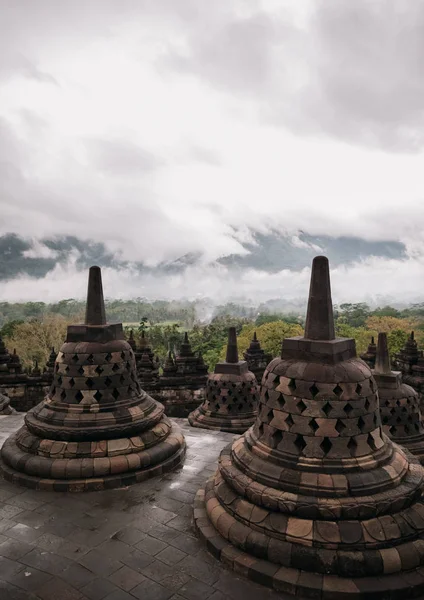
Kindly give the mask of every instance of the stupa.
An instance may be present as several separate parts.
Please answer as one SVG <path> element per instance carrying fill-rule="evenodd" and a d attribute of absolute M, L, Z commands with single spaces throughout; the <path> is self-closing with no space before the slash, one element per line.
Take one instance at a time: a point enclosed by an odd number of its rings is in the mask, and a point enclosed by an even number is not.
<path fill-rule="evenodd" d="M 374 369 L 375 365 L 377 349 L 377 347 L 375 343 L 375 339 L 376 338 L 372 337 L 371 342 L 368 346 L 367 351 L 361 355 L 360 356 L 361 359 L 372 369 Z"/>
<path fill-rule="evenodd" d="M 2 416 L 12 414 L 16 414 L 16 411 L 10 405 L 10 398 L 6 395 L 2 393 L 0 393 L 0 416 Z"/>
<path fill-rule="evenodd" d="M 419 397 L 416 391 L 410 386 L 402 382 L 402 375 L 400 371 L 395 372 L 391 370 L 390 359 L 386 333 L 379 333 L 375 368 L 372 374 L 377 384 L 380 404 L 380 412 L 384 432 L 394 441 L 405 447 L 412 453 L 418 457 L 422 464 L 424 460 L 424 427 L 421 414 Z"/>
<path fill-rule="evenodd" d="M 250 343 L 249 347 L 243 354 L 245 360 L 247 361 L 249 370 L 254 373 L 259 384 L 261 382 L 263 374 L 267 366 L 272 359 L 271 354 L 266 353 L 261 347 L 260 343 L 257 337 L 256 330 Z"/>
<path fill-rule="evenodd" d="M 10 355 L 10 359 L 8 363 L 7 362 L 7 367 L 10 374 L 18 374 L 22 373 L 22 364 L 20 358 L 17 353 L 15 348 L 12 355 Z"/>
<path fill-rule="evenodd" d="M 418 361 L 420 354 L 415 338 L 414 331 L 412 331 L 405 344 L 404 348 L 398 353 L 394 357 L 394 367 L 399 370 L 406 376 L 412 372 L 412 368 Z"/>
<path fill-rule="evenodd" d="M 8 370 L 7 366 L 10 360 L 10 355 L 1 336 L 0 337 L 0 372 L 6 373 L 9 371 Z"/>
<path fill-rule="evenodd" d="M 174 358 L 177 369 L 177 374 L 185 377 L 187 381 L 196 381 L 200 385 L 205 385 L 207 377 L 207 367 L 203 361 L 203 358 L 193 351 L 188 337 L 188 333 L 186 331 L 184 334 L 183 342 L 181 343 L 179 351 Z"/>
<path fill-rule="evenodd" d="M 137 378 L 133 351 L 124 338 L 122 324 L 107 324 L 106 319 L 100 267 L 90 267 L 85 324 L 68 326 L 66 340 L 56 358 L 53 381 L 49 392 L 43 401 L 27 413 L 24 426 L 5 441 L 1 453 L 0 469 L 6 479 L 33 488 L 62 491 L 83 491 L 117 487 L 139 482 L 177 467 L 182 462 L 185 452 L 185 442 L 180 430 L 165 417 L 163 406 L 142 390 Z"/>
<path fill-rule="evenodd" d="M 424 561 L 424 507 L 421 498 L 424 482 L 424 471 L 417 459 L 392 442 L 382 431 L 377 390 L 371 371 L 356 355 L 355 340 L 335 337 L 327 257 L 317 257 L 313 260 L 305 336 L 284 339 L 281 356 L 269 364 L 263 378 L 259 414 L 254 426 L 221 453 L 218 469 L 196 496 L 194 518 L 198 530 L 212 552 L 230 567 L 258 582 L 293 595 L 324 600 L 422 597 L 424 590 L 424 572 L 420 567 Z"/>
<path fill-rule="evenodd" d="M 56 357 L 57 359 L 57 354 L 55 351 L 54 347 L 52 347 L 48 360 L 46 364 L 46 369 L 47 373 L 52 374 L 53 374 L 55 365 Z"/>
<path fill-rule="evenodd" d="M 234 433 L 244 433 L 255 421 L 257 413 L 259 394 L 259 387 L 255 375 L 248 370 L 247 361 L 239 361 L 236 332 L 235 327 L 230 327 L 229 331 L 226 358 L 225 362 L 219 362 L 216 366 L 213 374 L 209 374 L 206 386 L 206 397 L 203 403 L 188 416 L 189 423 L 194 427 L 219 430 Z"/>

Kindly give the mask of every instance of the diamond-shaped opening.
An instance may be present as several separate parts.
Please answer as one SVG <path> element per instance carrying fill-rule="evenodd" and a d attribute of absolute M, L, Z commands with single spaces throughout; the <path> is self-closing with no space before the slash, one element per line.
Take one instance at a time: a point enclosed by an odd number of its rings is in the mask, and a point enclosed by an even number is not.
<path fill-rule="evenodd" d="M 399 399 L 398 401 L 397 399 L 396 404 L 399 408 L 401 404 Z"/>
<path fill-rule="evenodd" d="M 375 450 L 377 449 L 374 438 L 373 437 L 370 433 L 367 437 L 367 441 L 368 445 L 373 449 L 371 450 Z"/>
<path fill-rule="evenodd" d="M 344 409 L 345 413 L 346 411 L 347 416 L 349 416 L 353 410 L 353 408 L 350 403 L 347 403 Z"/>
<path fill-rule="evenodd" d="M 327 401 L 322 408 L 323 411 L 327 417 L 329 417 L 328 416 L 332 409 L 332 405 Z"/>
<path fill-rule="evenodd" d="M 405 432 L 406 433 L 410 433 L 410 428 L 408 424 L 405 424 L 404 428 Z"/>
<path fill-rule="evenodd" d="M 112 371 L 117 372 L 115 371 L 119 370 L 119 365 L 116 363 L 114 363 L 112 367 Z"/>
<path fill-rule="evenodd" d="M 313 399 L 319 392 L 319 388 L 317 387 L 315 383 L 309 388 L 309 391 L 311 392 Z"/>
<path fill-rule="evenodd" d="M 66 399 L 66 392 L 63 390 L 60 395 L 61 399 L 64 400 Z"/>
<path fill-rule="evenodd" d="M 277 448 L 278 444 L 282 441 L 283 437 L 283 432 L 280 430 L 276 430 L 271 436 L 271 444 L 273 448 Z"/>
<path fill-rule="evenodd" d="M 365 411 L 366 410 L 368 411 L 370 407 L 371 404 L 370 403 L 367 397 L 364 404 Z"/>
<path fill-rule="evenodd" d="M 99 390 L 97 390 L 93 397 L 94 397 L 94 398 L 97 402 L 101 402 L 99 401 L 101 400 L 103 395 L 102 394 Z"/>
<path fill-rule="evenodd" d="M 415 423 L 414 426 L 416 431 L 419 431 L 420 428 L 418 423 Z"/>
<path fill-rule="evenodd" d="M 389 407 L 390 406 L 390 402 L 388 399 L 385 403 L 385 407 Z"/>
<path fill-rule="evenodd" d="M 126 369 L 129 370 L 131 369 L 131 365 L 129 361 L 127 361 L 125 365 Z"/>
<path fill-rule="evenodd" d="M 389 432 L 391 436 L 395 436 L 397 432 L 397 428 L 395 426 L 391 426 L 389 429 Z"/>
<path fill-rule="evenodd" d="M 359 382 L 356 386 L 355 390 L 357 395 L 360 395 L 362 390 L 362 386 Z"/>
<path fill-rule="evenodd" d="M 87 362 L 91 364 L 95 363 L 94 362 L 94 356 L 95 355 L 91 354 L 87 357 Z"/>
<path fill-rule="evenodd" d="M 246 384 L 245 382 L 242 382 L 241 387 L 244 388 L 245 388 Z"/>
<path fill-rule="evenodd" d="M 230 403 L 228 406 L 228 411 L 231 412 L 233 407 Z"/>
<path fill-rule="evenodd" d="M 408 410 L 406 406 L 403 406 L 401 410 L 401 412 L 406 413 Z"/>
<path fill-rule="evenodd" d="M 128 394 L 131 395 L 134 390 L 132 386 L 130 384 L 128 387 Z"/>
<path fill-rule="evenodd" d="M 388 418 L 387 416 L 383 416 L 382 418 L 382 422 L 383 424 L 387 424 L 388 422 Z"/>
<path fill-rule="evenodd" d="M 362 417 L 359 417 L 358 422 L 358 426 L 361 431 L 362 432 L 365 425 L 365 422 Z"/>
<path fill-rule="evenodd" d="M 72 361 L 76 363 L 78 362 L 79 358 L 78 354 L 74 354 L 72 357 Z"/>
<path fill-rule="evenodd" d="M 336 431 L 340 434 L 346 429 L 346 425 L 344 423 L 341 419 L 337 419 L 336 425 L 335 427 Z"/>
<path fill-rule="evenodd" d="M 105 357 L 106 362 L 110 362 L 112 358 L 112 354 L 111 353 L 107 353 Z"/>
<path fill-rule="evenodd" d="M 243 404 L 239 403 L 237 409 L 238 407 L 238 409 L 240 412 L 243 408 Z"/>
<path fill-rule="evenodd" d="M 294 378 L 291 378 L 289 382 L 288 386 L 293 392 L 296 388 L 296 383 Z"/>
<path fill-rule="evenodd" d="M 94 386 L 94 380 L 91 378 L 87 378 L 85 384 L 86 382 L 87 387 L 90 389 L 92 389 Z"/>
<path fill-rule="evenodd" d="M 283 396 L 281 395 L 278 400 L 279 407 L 282 409 L 285 406 L 286 402 Z"/>
<path fill-rule="evenodd" d="M 334 394 L 339 397 L 341 396 L 343 392 L 343 389 L 338 383 L 333 389 Z"/>
<path fill-rule="evenodd" d="M 294 444 L 299 451 L 302 452 L 305 448 L 307 444 L 306 443 L 302 435 L 298 434 L 294 442 Z"/>
<path fill-rule="evenodd" d="M 79 402 L 82 401 L 84 397 L 81 391 L 79 389 L 75 395 L 75 399 Z"/>
<path fill-rule="evenodd" d="M 56 389 L 56 388 L 54 385 L 51 390 L 51 396 L 54 396 Z"/>
<path fill-rule="evenodd" d="M 126 356 L 124 351 L 122 351 L 121 353 L 121 357 L 124 361 L 126 357 Z"/>
<path fill-rule="evenodd" d="M 114 389 L 112 392 L 112 395 L 115 399 L 116 401 L 120 395 L 119 391 L 115 388 Z"/>
<path fill-rule="evenodd" d="M 401 417 L 398 416 L 396 419 L 396 423 L 400 424 L 402 420 Z"/>
<path fill-rule="evenodd" d="M 104 370 L 102 366 L 100 365 L 98 365 L 95 370 L 95 372 L 99 375 L 101 375 L 102 374 Z"/>
<path fill-rule="evenodd" d="M 70 368 L 68 364 L 65 369 L 65 372 L 68 374 L 70 370 Z"/>
<path fill-rule="evenodd" d="M 307 408 L 307 405 L 302 401 L 304 400 L 300 400 L 297 404 L 297 407 L 301 413 Z"/>
<path fill-rule="evenodd" d="M 84 375 L 84 368 L 81 366 L 78 370 L 78 372 L 80 375 Z"/>
<path fill-rule="evenodd" d="M 229 390 L 228 391 L 228 396 L 232 396 L 233 393 L 231 389 Z"/>
<path fill-rule="evenodd" d="M 215 405 L 215 411 L 218 411 L 220 407 L 220 406 L 217 402 Z"/>
<path fill-rule="evenodd" d="M 294 424 L 294 421 L 291 414 L 288 414 L 287 418 L 285 420 L 286 424 L 290 427 Z"/>
<path fill-rule="evenodd" d="M 63 380 L 60 374 L 57 378 L 57 382 L 59 385 L 59 386 L 61 385 Z"/>
<path fill-rule="evenodd" d="M 121 384 L 125 382 L 125 378 L 122 374 L 120 377 L 120 382 Z"/>
<path fill-rule="evenodd" d="M 324 455 L 327 455 L 330 451 L 332 447 L 332 443 L 328 437 L 324 437 L 324 438 L 320 446 L 324 453 Z"/>
<path fill-rule="evenodd" d="M 75 380 L 72 378 L 70 378 L 69 381 L 69 386 L 72 388 L 75 384 Z"/>
<path fill-rule="evenodd" d="M 348 450 L 349 449 L 351 456 L 354 456 L 356 452 L 357 448 L 357 443 L 355 439 L 356 438 L 351 437 L 347 445 Z"/>
<path fill-rule="evenodd" d="M 309 426 L 314 433 L 319 429 L 319 425 L 317 423 L 315 419 L 311 419 L 309 422 Z"/>
<path fill-rule="evenodd" d="M 59 365 L 57 362 L 55 366 L 55 371 L 57 372 L 59 369 Z"/>
<path fill-rule="evenodd" d="M 112 381 L 109 377 L 106 377 L 104 381 L 104 385 L 105 383 L 106 387 L 109 387 L 111 385 Z"/>
<path fill-rule="evenodd" d="M 411 424 L 413 420 L 413 419 L 412 415 L 409 415 L 407 419 Z"/>

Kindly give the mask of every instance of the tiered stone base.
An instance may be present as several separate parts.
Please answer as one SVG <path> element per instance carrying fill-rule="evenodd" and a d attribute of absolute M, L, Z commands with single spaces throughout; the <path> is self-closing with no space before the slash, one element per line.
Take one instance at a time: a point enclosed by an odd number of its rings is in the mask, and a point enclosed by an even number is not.
<path fill-rule="evenodd" d="M 2 449 L 2 460 L 0 460 L 0 471 L 6 480 L 34 489 L 76 492 L 101 490 L 131 485 L 170 471 L 176 468 L 183 462 L 186 448 L 184 438 L 178 426 L 165 418 L 152 429 L 133 437 L 89 442 L 72 442 L 46 439 L 42 440 L 30 433 L 25 425 L 17 433 L 7 439 Z"/>
<path fill-rule="evenodd" d="M 244 577 L 280 592 L 291 594 L 296 597 L 311 598 L 319 600 L 342 600 L 346 598 L 358 600 L 403 600 L 407 598 L 424 598 L 424 567 L 420 566 L 416 568 L 418 554 L 413 542 L 401 555 L 402 568 L 410 568 L 414 570 L 391 573 L 390 568 L 394 568 L 395 558 L 392 552 L 392 567 L 387 561 L 387 573 L 379 577 L 360 577 L 350 578 L 304 571 L 300 569 L 282 566 L 244 551 L 232 544 L 243 542 L 242 524 L 229 514 L 225 515 L 225 526 L 232 542 L 220 535 L 210 521 L 206 508 L 206 503 L 217 500 L 213 493 L 214 476 L 207 481 L 205 488 L 199 490 L 195 498 L 194 507 L 194 523 L 197 531 L 211 553 L 228 567 Z M 260 550 L 263 538 L 260 533 L 252 529 L 244 540 L 245 549 L 249 551 L 254 544 Z M 378 557 L 377 550 L 374 558 Z M 346 522 L 347 528 L 351 524 Z"/>

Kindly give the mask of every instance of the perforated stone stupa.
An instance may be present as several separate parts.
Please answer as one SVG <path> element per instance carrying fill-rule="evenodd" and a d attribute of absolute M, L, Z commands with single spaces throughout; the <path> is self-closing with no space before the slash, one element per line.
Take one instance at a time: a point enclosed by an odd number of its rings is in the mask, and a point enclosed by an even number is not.
<path fill-rule="evenodd" d="M 250 343 L 249 347 L 243 354 L 244 359 L 247 361 L 249 370 L 253 372 L 259 384 L 261 383 L 262 377 L 265 370 L 267 366 L 272 359 L 272 355 L 265 352 L 261 347 L 260 342 L 257 338 L 256 330 Z"/>
<path fill-rule="evenodd" d="M 134 354 L 129 344 L 125 341 L 122 324 L 108 324 L 106 320 L 100 267 L 90 267 L 85 325 L 69 325 L 66 340 L 56 358 L 53 381 L 46 399 L 27 413 L 24 426 L 3 443 L 0 467 L 5 479 L 33 488 L 62 491 L 79 491 L 118 487 L 139 482 L 177 467 L 182 462 L 185 452 L 185 442 L 180 430 L 164 416 L 164 407 L 142 390 L 137 379 Z"/>
<path fill-rule="evenodd" d="M 218 469 L 196 496 L 194 518 L 198 530 L 215 556 L 240 573 L 278 590 L 302 597 L 329 600 L 348 598 L 390 598 L 423 597 L 424 590 L 424 508 L 421 498 L 424 482 L 424 471 L 417 459 L 392 442 L 382 431 L 377 390 L 373 376 L 364 362 L 356 357 L 355 340 L 335 337 L 329 276 L 328 259 L 318 256 L 313 262 L 305 336 L 284 339 L 281 356 L 270 363 L 264 375 L 258 417 L 253 427 L 221 453 Z"/>
<path fill-rule="evenodd" d="M 418 394 L 412 387 L 402 382 L 402 375 L 400 371 L 393 372 L 391 368 L 386 333 L 380 333 L 378 337 L 378 344 L 375 368 L 373 374 L 377 384 L 380 403 L 380 408 L 383 430 L 391 439 L 405 447 L 411 452 L 418 457 L 421 463 L 424 461 L 424 429 L 420 407 L 420 402 Z"/>
<path fill-rule="evenodd" d="M 372 369 L 374 369 L 375 365 L 377 349 L 377 347 L 375 343 L 375 338 L 373 337 L 372 336 L 370 344 L 368 346 L 367 351 L 360 356 L 361 359 Z"/>
<path fill-rule="evenodd" d="M 255 375 L 248 370 L 247 361 L 239 361 L 235 327 L 230 327 L 229 332 L 226 357 L 225 362 L 218 363 L 215 368 L 214 373 L 209 375 L 206 386 L 206 397 L 204 402 L 187 417 L 191 426 L 236 433 L 242 433 L 253 424 L 256 419 L 259 395 L 259 387 Z"/>

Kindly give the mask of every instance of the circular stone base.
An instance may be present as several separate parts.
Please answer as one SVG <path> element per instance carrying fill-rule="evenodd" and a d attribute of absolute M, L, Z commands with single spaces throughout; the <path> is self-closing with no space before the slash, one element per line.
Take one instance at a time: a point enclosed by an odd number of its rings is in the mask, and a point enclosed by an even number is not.
<path fill-rule="evenodd" d="M 171 455 L 165 451 L 163 460 L 152 465 L 141 469 L 95 477 L 62 479 L 46 478 L 30 475 L 12 468 L 0 458 L 0 474 L 8 481 L 28 488 L 48 491 L 71 492 L 97 491 L 128 486 L 171 471 L 182 465 L 186 451 L 186 444 L 178 426 L 174 424 L 171 435 L 176 443 L 176 438 L 181 438 L 176 451 Z M 10 438 L 5 443 L 9 443 Z"/>
<path fill-rule="evenodd" d="M 248 418 L 244 418 L 235 416 L 231 418 L 226 418 L 222 416 L 216 417 L 210 415 L 206 415 L 197 408 L 196 410 L 191 413 L 188 417 L 189 424 L 193 427 L 214 430 L 236 434 L 242 434 L 253 425 L 256 419 L 256 415 Z"/>
<path fill-rule="evenodd" d="M 234 546 L 224 539 L 212 525 L 207 515 L 205 503 L 205 489 L 203 488 L 197 492 L 194 503 L 194 521 L 196 529 L 211 553 L 228 567 L 251 580 L 280 592 L 288 593 L 299 598 L 313 598 L 319 600 L 344 600 L 349 599 L 362 600 L 366 599 L 379 600 L 403 600 L 407 598 L 424 598 L 424 567 L 392 575 L 388 574 L 383 577 L 359 577 L 354 579 L 344 578 L 333 575 L 324 575 L 281 566 L 266 560 L 262 560 L 247 553 Z M 213 481 L 214 475 L 207 482 Z"/>

